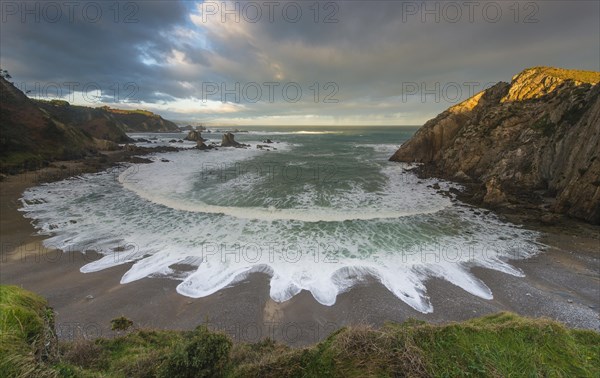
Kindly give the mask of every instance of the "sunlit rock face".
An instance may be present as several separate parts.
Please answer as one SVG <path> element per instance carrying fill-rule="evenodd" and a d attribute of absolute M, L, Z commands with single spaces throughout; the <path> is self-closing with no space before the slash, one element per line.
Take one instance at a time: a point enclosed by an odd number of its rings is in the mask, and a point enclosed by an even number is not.
<path fill-rule="evenodd" d="M 538 67 L 526 70 L 515 76 L 510 84 L 502 82 L 451 108 L 429 121 L 390 158 L 394 161 L 426 163 L 429 173 L 438 176 L 452 178 L 457 176 L 468 177 L 484 183 L 482 197 L 498 199 L 498 195 L 486 192 L 487 188 L 516 193 L 539 190 L 556 199 L 551 210 L 596 223 L 600 223 L 600 73 Z"/>

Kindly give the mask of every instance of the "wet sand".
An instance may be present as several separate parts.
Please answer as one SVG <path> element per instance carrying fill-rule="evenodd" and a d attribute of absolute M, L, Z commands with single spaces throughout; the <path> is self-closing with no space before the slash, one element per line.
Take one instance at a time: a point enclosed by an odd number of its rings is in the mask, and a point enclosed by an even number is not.
<path fill-rule="evenodd" d="M 182 296 L 174 291 L 179 281 L 165 278 L 147 278 L 123 285 L 118 282 L 132 264 L 125 264 L 99 272 L 84 274 L 79 271 L 80 267 L 98 257 L 90 254 L 49 250 L 42 246 L 43 237 L 36 235 L 33 226 L 18 210 L 21 194 L 29 186 L 88 169 L 82 163 L 66 163 L 66 169 L 54 168 L 9 177 L 0 183 L 0 240 L 1 246 L 0 283 L 18 285 L 46 297 L 56 312 L 56 327 L 61 339 L 109 337 L 114 334 L 110 329 L 110 320 L 121 315 L 132 319 L 137 327 L 168 329 L 192 329 L 202 323 L 225 332 L 237 340 L 254 342 L 268 336 L 293 346 L 305 345 L 321 340 L 334 330 L 345 325 L 361 323 L 378 326 L 387 321 L 399 322 L 412 318 L 435 322 L 457 321 L 500 311 L 510 311 L 527 316 L 552 318 L 572 327 L 600 330 L 600 227 L 567 221 L 558 226 L 544 226 L 542 243 L 549 246 L 548 250 L 532 258 L 511 263 L 525 272 L 525 277 L 517 277 L 484 268 L 473 267 L 471 271 L 491 288 L 494 297 L 491 301 L 474 296 L 443 280 L 431 278 L 426 284 L 434 311 L 429 314 L 421 314 L 397 298 L 373 278 L 338 296 L 336 304 L 332 306 L 320 305 L 306 290 L 280 305 L 269 298 L 269 276 L 257 273 L 234 285 L 208 297 L 195 299 Z"/>

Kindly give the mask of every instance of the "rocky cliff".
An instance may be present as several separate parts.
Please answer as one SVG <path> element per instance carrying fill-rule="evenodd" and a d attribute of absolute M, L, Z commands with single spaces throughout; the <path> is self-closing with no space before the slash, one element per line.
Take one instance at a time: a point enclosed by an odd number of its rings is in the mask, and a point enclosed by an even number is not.
<path fill-rule="evenodd" d="M 105 107 L 104 109 L 125 125 L 125 131 L 130 132 L 179 132 L 180 130 L 176 124 L 170 121 L 163 119 L 160 115 L 144 110 L 124 110 Z"/>
<path fill-rule="evenodd" d="M 124 143 L 132 141 L 126 134 L 128 127 L 118 118 L 104 108 L 95 108 L 71 105 L 67 101 L 54 100 L 52 101 L 34 101 L 38 106 L 48 114 L 61 121 L 62 123 L 72 125 L 83 131 L 94 138 L 119 143 Z"/>
<path fill-rule="evenodd" d="M 475 199 L 491 207 L 527 206 L 540 208 L 582 219 L 600 225 L 600 83 L 600 73 L 542 67 L 537 67 L 526 70 L 515 76 L 510 84 L 502 82 L 447 110 L 428 122 L 389 159 L 393 161 L 424 163 L 420 169 L 421 174 L 481 184 L 474 194 Z"/>
<path fill-rule="evenodd" d="M 4 78 L 0 76 L 0 172 L 12 172 L 39 167 L 53 160 L 66 160 L 80 158 L 90 154 L 94 154 L 99 150 L 113 150 L 118 148 L 117 143 L 125 143 L 133 141 L 125 133 L 131 131 L 159 132 L 166 131 L 179 132 L 178 126 L 153 113 L 141 110 L 122 110 L 105 107 L 94 108 L 72 105 L 65 101 L 60 100 L 44 101 L 31 99 Z"/>
<path fill-rule="evenodd" d="M 45 161 L 59 159 L 72 159 L 82 157 L 95 150 L 95 142 L 93 138 L 80 129 L 72 125 L 64 123 L 39 107 L 16 87 L 1 77 L 0 80 L 0 170 L 4 172 L 10 172 L 38 167 L 42 165 Z"/>

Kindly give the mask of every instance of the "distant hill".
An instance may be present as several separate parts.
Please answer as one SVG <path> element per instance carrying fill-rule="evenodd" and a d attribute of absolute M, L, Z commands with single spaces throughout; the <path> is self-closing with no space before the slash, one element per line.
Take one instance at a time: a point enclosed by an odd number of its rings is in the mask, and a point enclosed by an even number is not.
<path fill-rule="evenodd" d="M 177 125 L 170 121 L 163 119 L 161 116 L 151 112 L 143 110 L 127 110 L 115 109 L 104 107 L 103 109 L 112 114 L 113 116 L 124 124 L 127 132 L 178 132 L 180 131 Z"/>
<path fill-rule="evenodd" d="M 63 100 L 32 100 L 4 78 L 0 76 L 0 170 L 4 172 L 16 171 L 38 167 L 49 161 L 77 159 L 101 150 L 118 148 L 117 143 L 125 143 L 133 141 L 125 132 L 179 132 L 177 125 L 154 113 L 142 110 L 123 110 L 106 107 L 96 108 L 72 105 Z"/>
<path fill-rule="evenodd" d="M 427 123 L 390 158 L 394 161 L 424 163 L 420 170 L 427 175 L 452 179 L 457 181 L 482 183 L 474 197 L 489 206 L 526 209 L 545 209 L 547 200 L 552 199 L 549 210 L 585 220 L 600 225 L 600 72 L 561 69 L 548 67 L 533 67 L 515 76 L 510 83 L 501 82 L 442 113 Z"/>
<path fill-rule="evenodd" d="M 71 105 L 67 101 L 54 100 L 50 101 L 34 100 L 34 103 L 42 109 L 63 123 L 72 125 L 82 130 L 93 137 L 118 143 L 124 143 L 132 141 L 126 134 L 128 127 L 117 117 L 113 113 L 109 112 L 104 108 L 95 108 Z"/>
<path fill-rule="evenodd" d="M 68 123 L 64 123 L 52 114 L 40 107 L 12 84 L 0 76 L 0 167 L 2 171 L 9 171 L 39 167 L 44 161 L 60 159 L 73 159 L 82 157 L 96 149 L 93 137 L 88 133 Z"/>

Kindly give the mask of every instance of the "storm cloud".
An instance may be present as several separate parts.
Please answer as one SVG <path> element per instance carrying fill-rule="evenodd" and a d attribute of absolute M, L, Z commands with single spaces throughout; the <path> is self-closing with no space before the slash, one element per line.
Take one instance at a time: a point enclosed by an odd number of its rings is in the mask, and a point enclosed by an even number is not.
<path fill-rule="evenodd" d="M 210 124 L 365 124 L 418 125 L 450 106 L 498 81 L 506 81 L 525 68 L 542 65 L 600 71 L 600 4 L 592 1 L 459 1 L 455 2 L 347 1 L 226 1 L 124 1 L 16 2 L 6 1 L 1 4 L 0 65 L 11 73 L 14 82 L 35 97 L 64 97 L 75 103 L 149 109 L 173 120 L 199 121 Z"/>

